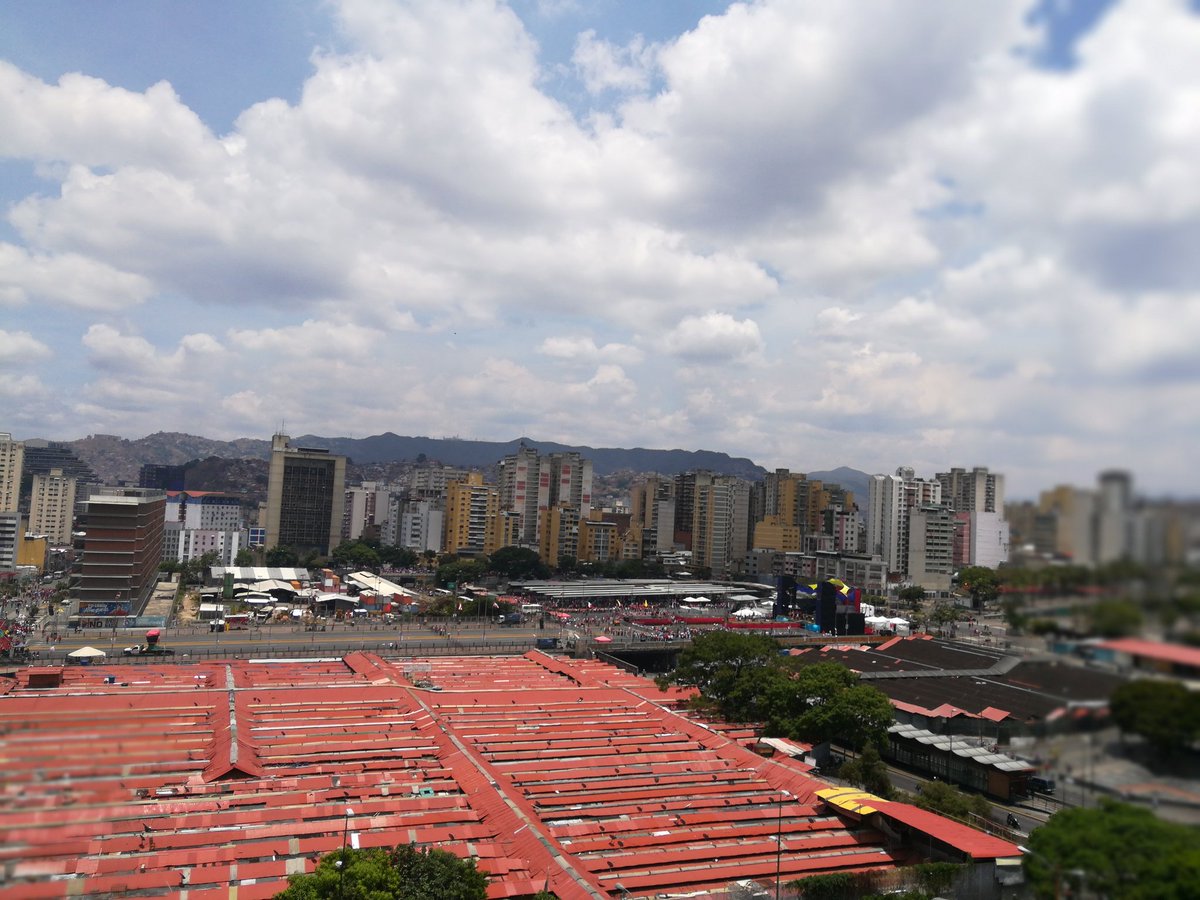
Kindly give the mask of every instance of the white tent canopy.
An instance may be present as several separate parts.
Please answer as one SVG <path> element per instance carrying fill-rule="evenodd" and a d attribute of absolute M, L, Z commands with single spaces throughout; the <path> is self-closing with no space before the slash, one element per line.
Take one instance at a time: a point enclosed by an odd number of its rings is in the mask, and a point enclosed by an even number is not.
<path fill-rule="evenodd" d="M 249 586 L 252 590 L 260 592 L 280 591 L 293 594 L 297 593 L 297 588 L 290 582 L 279 579 L 265 579 L 254 583 Z"/>
<path fill-rule="evenodd" d="M 102 658 L 107 656 L 106 652 L 97 648 L 86 646 L 74 651 L 68 654 L 68 657 L 80 659 L 89 658 Z"/>
<path fill-rule="evenodd" d="M 765 610 L 751 607 L 747 607 L 736 611 L 731 614 L 733 617 L 742 618 L 766 618 L 768 614 Z"/>

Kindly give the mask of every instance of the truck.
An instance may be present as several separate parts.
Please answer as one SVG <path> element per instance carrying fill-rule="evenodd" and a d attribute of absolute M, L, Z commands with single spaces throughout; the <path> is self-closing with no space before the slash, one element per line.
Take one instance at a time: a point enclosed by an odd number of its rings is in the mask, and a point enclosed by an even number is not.
<path fill-rule="evenodd" d="M 145 644 L 126 647 L 122 651 L 124 656 L 150 656 L 155 655 L 162 656 L 175 655 L 174 649 L 162 646 L 159 642 L 161 635 L 160 630 L 156 628 L 147 631 L 145 637 Z"/>

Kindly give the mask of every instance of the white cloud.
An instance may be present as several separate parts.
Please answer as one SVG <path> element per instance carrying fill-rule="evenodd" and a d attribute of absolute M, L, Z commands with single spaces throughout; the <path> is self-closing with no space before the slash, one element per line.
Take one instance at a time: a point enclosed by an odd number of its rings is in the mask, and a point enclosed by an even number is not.
<path fill-rule="evenodd" d="M 629 364 L 641 362 L 645 355 L 638 348 L 619 343 L 609 343 L 599 347 L 591 337 L 565 336 L 552 336 L 544 339 L 539 348 L 540 353 L 549 357 L 586 363 L 594 363 L 603 359 Z"/>
<path fill-rule="evenodd" d="M 168 83 L 161 82 L 140 93 L 114 87 L 101 80 L 76 73 L 66 74 L 54 85 L 48 85 L 0 59 L 0 120 L 7 124 L 0 132 L 0 156 L 48 161 L 63 161 L 90 166 L 140 166 L 196 173 L 222 152 L 198 116 L 183 104 Z"/>
<path fill-rule="evenodd" d="M 380 430 L 713 447 L 792 467 L 844 462 L 891 471 L 897 462 L 967 457 L 1027 473 L 1128 455 L 1153 461 L 1164 484 L 1185 468 L 1135 436 L 1153 409 L 1161 447 L 1189 446 L 1198 436 L 1185 411 L 1200 380 L 1192 349 L 1200 342 L 1200 117 L 1200 21 L 1183 0 L 1122 0 L 1079 45 L 1074 70 L 1041 71 L 1016 49 L 1041 41 L 1025 2 L 896 4 L 884 0 L 738 3 L 676 38 L 615 44 L 587 31 L 573 38 L 573 65 L 603 110 L 571 108 L 594 98 L 551 96 L 544 53 L 510 6 L 491 0 L 344 0 L 333 7 L 342 33 L 312 56 L 313 71 L 294 104 L 275 98 L 244 110 L 231 133 L 215 136 L 165 81 L 139 92 L 73 73 L 48 83 L 0 62 L 0 156 L 30 165 L 51 189 L 11 197 L 7 217 L 16 237 L 0 247 L 0 306 L 22 317 L 0 337 L 2 358 L 29 360 L 29 372 L 6 383 L 22 421 L 85 430 L 265 433 L 284 417 L 299 431 Z M 63 366 L 62 335 L 82 336 L 83 358 Z M 588 8 L 565 0 L 539 14 L 585 16 Z"/>
<path fill-rule="evenodd" d="M 661 339 L 661 345 L 668 353 L 694 362 L 715 363 L 743 360 L 760 354 L 764 348 L 764 343 L 756 322 L 750 319 L 738 320 L 727 314 L 713 312 L 702 316 L 686 317 Z"/>
<path fill-rule="evenodd" d="M 8 331 L 0 328 L 0 366 L 24 365 L 40 360 L 49 358 L 53 355 L 51 349 L 28 332 L 20 331 Z"/>
<path fill-rule="evenodd" d="M 146 278 L 119 270 L 101 261 L 74 253 L 66 253 L 57 255 L 35 254 L 12 244 L 0 243 L 0 305 L 21 306 L 42 301 L 53 306 L 95 311 L 118 310 L 144 302 L 152 294 L 152 286 Z"/>
<path fill-rule="evenodd" d="M 589 93 L 597 94 L 607 90 L 627 91 L 643 90 L 648 87 L 655 62 L 657 47 L 647 44 L 642 36 L 638 35 L 624 47 L 618 47 L 609 42 L 597 39 L 594 29 L 579 34 L 571 61 L 580 72 Z"/>

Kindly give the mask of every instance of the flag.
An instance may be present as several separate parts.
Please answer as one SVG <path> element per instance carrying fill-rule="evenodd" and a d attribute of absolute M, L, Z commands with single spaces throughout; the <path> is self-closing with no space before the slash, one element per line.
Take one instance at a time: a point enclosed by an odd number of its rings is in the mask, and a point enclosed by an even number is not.
<path fill-rule="evenodd" d="M 458 604 L 457 609 L 460 612 L 464 611 L 463 610 L 463 603 L 460 601 Z"/>
<path fill-rule="evenodd" d="M 593 604 L 590 601 L 587 603 L 587 607 L 589 610 L 593 608 Z"/>
<path fill-rule="evenodd" d="M 621 602 L 619 598 L 616 598 L 616 604 L 618 608 L 622 608 L 622 606 Z"/>

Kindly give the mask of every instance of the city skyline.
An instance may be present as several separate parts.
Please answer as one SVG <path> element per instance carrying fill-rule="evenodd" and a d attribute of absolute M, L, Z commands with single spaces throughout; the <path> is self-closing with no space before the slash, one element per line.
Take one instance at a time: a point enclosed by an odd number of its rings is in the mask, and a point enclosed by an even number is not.
<path fill-rule="evenodd" d="M 604 0 L 206 4 L 56 2 L 0 8 L 0 199 L 0 395 L 12 433 L 62 441 L 102 432 L 131 438 L 163 429 L 235 438 L 285 425 L 290 433 L 417 434 L 717 450 L 773 468 L 813 462 L 887 473 L 902 463 L 931 474 L 954 460 L 1003 470 L 1016 497 L 1128 468 L 1147 495 L 1197 493 L 1185 448 L 1199 437 L 1200 270 L 1189 238 L 1200 231 L 1200 123 L 1189 113 L 1200 85 L 1200 13 L 1186 0 L 897 6 L 883 3 L 621 4 Z"/>

